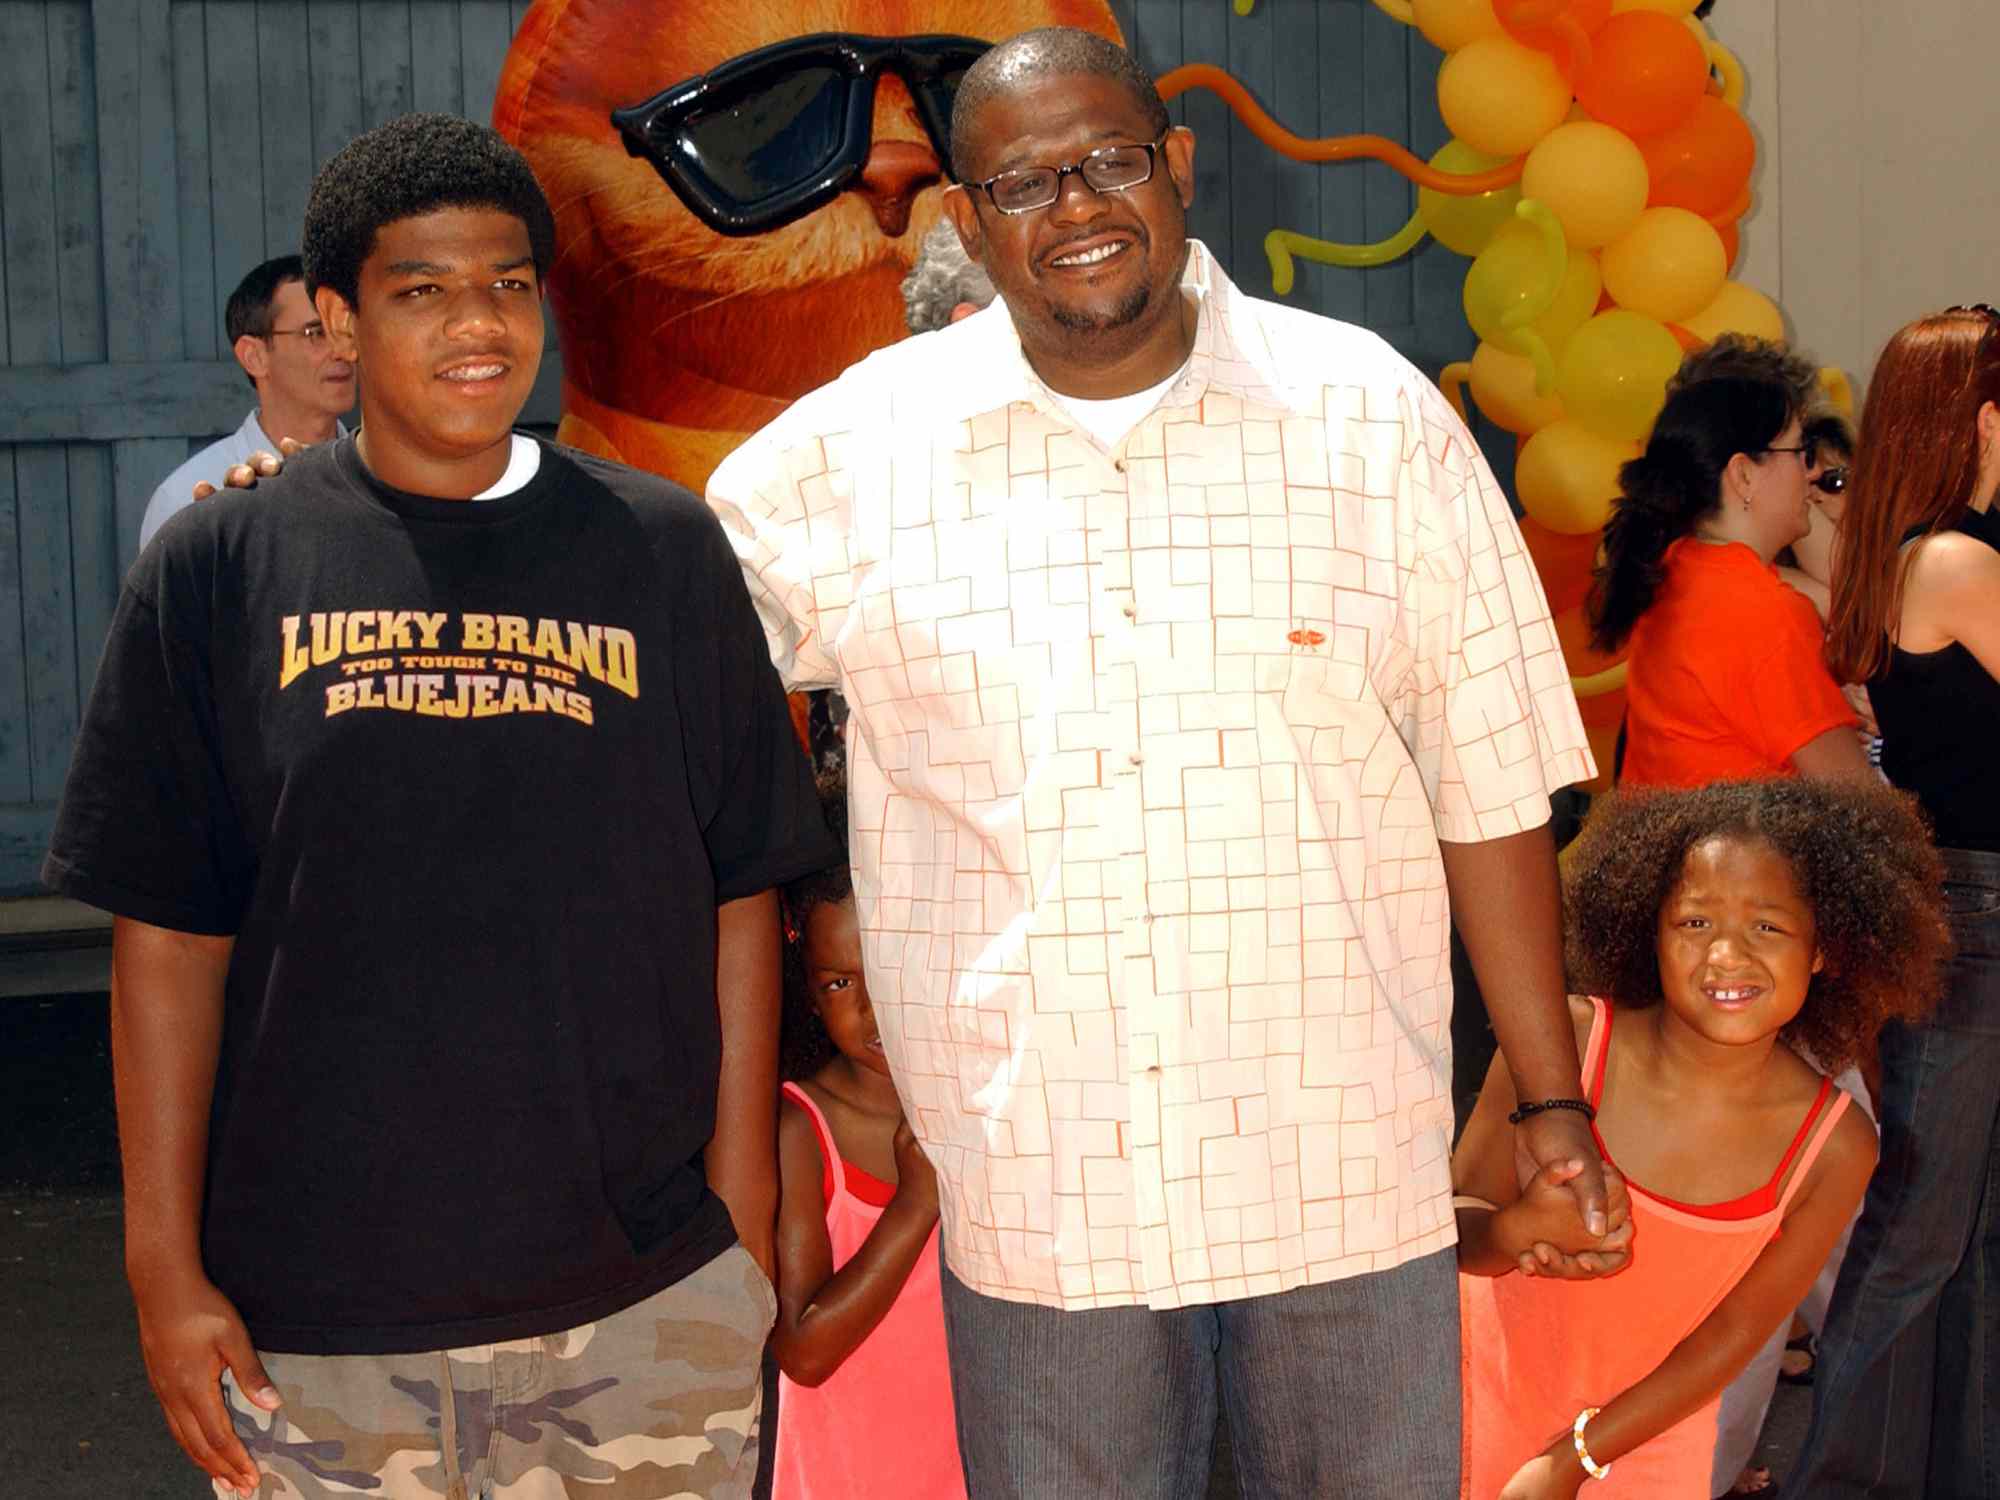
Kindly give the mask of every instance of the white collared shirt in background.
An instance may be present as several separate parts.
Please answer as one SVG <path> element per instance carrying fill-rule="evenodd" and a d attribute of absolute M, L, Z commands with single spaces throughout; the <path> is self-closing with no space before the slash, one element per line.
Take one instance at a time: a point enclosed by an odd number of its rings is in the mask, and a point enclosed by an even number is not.
<path fill-rule="evenodd" d="M 194 503 L 193 491 L 197 483 L 205 481 L 220 490 L 229 469 L 248 460 L 257 450 L 278 454 L 280 445 L 261 429 L 258 408 L 253 407 L 236 431 L 204 447 L 178 466 L 156 487 L 144 512 L 138 545 L 142 551 L 168 518 Z M 344 437 L 347 432 L 345 425 L 336 421 L 335 437 Z"/>

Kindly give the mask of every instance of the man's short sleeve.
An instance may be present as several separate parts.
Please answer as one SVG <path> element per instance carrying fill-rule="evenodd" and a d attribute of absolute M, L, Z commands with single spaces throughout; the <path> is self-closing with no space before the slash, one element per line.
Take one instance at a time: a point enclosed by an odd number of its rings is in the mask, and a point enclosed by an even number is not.
<path fill-rule="evenodd" d="M 769 644 L 770 656 L 788 690 L 834 687 L 838 673 L 821 608 L 824 602 L 845 603 L 849 575 L 846 507 L 840 501 L 826 439 L 811 432 L 804 416 L 824 405 L 829 393 L 810 395 L 727 457 L 710 478 L 706 498 L 729 536 Z"/>
<path fill-rule="evenodd" d="M 675 684 L 691 786 L 720 902 L 746 897 L 835 862 L 841 857 L 828 829 L 777 673 L 766 653 L 764 636 L 729 543 L 713 520 L 703 517 L 702 542 L 685 583 L 682 616 L 676 632 Z"/>
<path fill-rule="evenodd" d="M 1596 774 L 1541 585 L 1508 503 L 1466 428 L 1436 392 L 1428 389 L 1405 396 L 1405 453 L 1398 503 L 1409 507 L 1415 519 L 1413 571 L 1403 610 L 1415 655 L 1413 690 L 1402 707 L 1399 726 L 1422 774 L 1440 839 L 1474 843 L 1539 827 L 1548 818 L 1550 792 Z"/>
<path fill-rule="evenodd" d="M 225 776 L 203 620 L 180 619 L 129 581 L 119 601 L 76 746 L 42 879 L 48 887 L 97 907 L 166 928 L 215 936 L 235 933 L 254 877 L 254 857 L 244 836 Z"/>

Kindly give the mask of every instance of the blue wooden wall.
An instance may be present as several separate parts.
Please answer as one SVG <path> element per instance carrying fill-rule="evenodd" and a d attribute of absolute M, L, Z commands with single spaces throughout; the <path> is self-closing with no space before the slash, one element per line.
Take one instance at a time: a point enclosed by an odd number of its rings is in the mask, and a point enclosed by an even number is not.
<path fill-rule="evenodd" d="M 528 0 L 0 0 L 0 642 L 0 895 L 32 890 L 79 717 L 147 497 L 158 480 L 192 451 L 239 424 L 252 398 L 222 340 L 222 306 L 245 270 L 293 248 L 312 171 L 354 133 L 413 108 L 488 115 L 503 57 Z M 1427 155 L 1446 139 L 1433 100 L 1437 53 L 1365 0 L 1259 0 L 1246 18 L 1227 0 L 1111 0 L 1142 61 L 1159 74 L 1186 60 L 1224 64 L 1301 136 L 1373 130 Z M 1349 242 L 1382 239 L 1404 224 L 1414 197 L 1403 180 L 1379 164 L 1309 167 L 1283 160 L 1256 141 L 1212 94 L 1194 93 L 1172 107 L 1198 133 L 1196 229 L 1248 290 L 1270 294 L 1262 237 L 1277 225 Z M 1300 262 L 1295 301 L 1378 329 L 1430 371 L 1472 348 L 1458 305 L 1465 262 L 1432 245 L 1400 264 L 1361 273 Z M 553 358 L 530 416 L 553 417 Z"/>

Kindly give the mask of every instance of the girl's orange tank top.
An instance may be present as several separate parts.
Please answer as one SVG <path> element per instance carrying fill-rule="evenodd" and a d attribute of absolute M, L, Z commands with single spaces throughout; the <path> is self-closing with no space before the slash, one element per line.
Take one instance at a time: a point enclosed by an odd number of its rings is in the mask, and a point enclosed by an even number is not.
<path fill-rule="evenodd" d="M 1597 1280 L 1570 1281 L 1520 1276 L 1460 1276 L 1464 1371 L 1464 1500 L 1492 1500 L 1518 1468 L 1568 1430 L 1580 1409 L 1605 1405 L 1647 1375 L 1717 1307 L 1779 1232 L 1785 1212 L 1850 1101 L 1846 1094 L 1824 1083 L 1795 1140 L 1764 1189 L 1728 1204 L 1691 1206 L 1660 1197 L 1628 1179 L 1635 1227 L 1631 1264 L 1619 1275 Z M 1617 1459 L 1610 1478 L 1588 1486 L 1600 1500 L 1708 1500 L 1719 1392 L 1696 1412 L 1638 1449 Z M 1582 1070 L 1589 1097 L 1600 1100 L 1612 1018 L 1608 1003 L 1593 998 L 1595 1013 Z"/>

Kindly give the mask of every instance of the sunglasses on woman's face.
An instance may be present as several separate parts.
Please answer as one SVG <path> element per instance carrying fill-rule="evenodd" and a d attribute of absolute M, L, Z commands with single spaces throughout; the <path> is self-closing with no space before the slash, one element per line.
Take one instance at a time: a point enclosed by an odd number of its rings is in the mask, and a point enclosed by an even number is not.
<path fill-rule="evenodd" d="M 1839 495 L 1845 492 L 1849 481 L 1849 469 L 1845 466 L 1826 468 L 1811 481 L 1814 487 L 1829 496 Z"/>
<path fill-rule="evenodd" d="M 991 44 L 969 36 L 931 35 L 886 38 L 842 33 L 823 33 L 788 40 L 744 54 L 646 101 L 611 113 L 631 155 L 645 158 L 688 207 L 710 227 L 729 236 L 762 233 L 809 214 L 847 189 L 861 173 L 872 145 L 876 83 L 886 70 L 903 79 L 940 163 L 949 164 L 949 127 L 953 99 L 967 69 Z"/>

